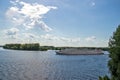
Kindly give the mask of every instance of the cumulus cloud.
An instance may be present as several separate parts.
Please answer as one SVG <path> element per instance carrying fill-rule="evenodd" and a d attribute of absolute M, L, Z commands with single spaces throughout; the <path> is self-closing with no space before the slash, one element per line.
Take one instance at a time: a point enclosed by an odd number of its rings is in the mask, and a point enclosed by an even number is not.
<path fill-rule="evenodd" d="M 22 33 L 22 37 L 23 35 L 21 42 L 26 43 L 28 43 L 33 42 L 31 43 L 35 42 L 38 42 L 39 36 L 36 35 L 32 33 Z"/>
<path fill-rule="evenodd" d="M 15 39 L 17 38 L 17 34 L 19 31 L 20 30 L 16 28 L 13 28 L 9 29 L 4 31 L 4 32 L 7 38 L 8 37 Z"/>
<path fill-rule="evenodd" d="M 17 0 L 15 1 L 11 1 L 9 2 L 13 4 L 14 5 L 18 5 L 16 3 L 20 1 L 21 0 Z"/>
<path fill-rule="evenodd" d="M 4 31 L 6 35 L 16 35 L 17 33 L 18 31 L 19 33 L 19 29 L 16 28 L 12 28 Z"/>
<path fill-rule="evenodd" d="M 31 3 L 27 3 L 22 1 L 16 0 L 18 1 L 9 1 L 14 5 L 8 9 L 6 13 L 7 17 L 15 23 L 17 24 L 15 25 L 21 25 L 25 27 L 27 29 L 31 29 L 35 27 L 39 27 L 44 30 L 47 31 L 47 32 L 53 30 L 49 27 L 48 27 L 46 23 L 45 24 L 43 20 L 42 20 L 44 15 L 48 13 L 51 9 L 57 9 L 57 7 L 51 6 L 47 6 L 40 4 L 36 3 L 32 3 L 31 5 Z"/>
<path fill-rule="evenodd" d="M 31 33 L 24 33 L 22 34 L 26 37 L 24 38 L 33 39 L 40 38 L 38 36 Z"/>
<path fill-rule="evenodd" d="M 51 31 L 53 29 L 49 27 L 42 21 L 40 21 L 39 23 L 38 21 L 38 26 L 40 23 L 41 26 L 40 27 L 47 32 Z"/>
<path fill-rule="evenodd" d="M 59 40 L 59 38 L 53 35 L 50 34 L 47 34 L 39 36 L 44 39 L 51 40 Z"/>
<path fill-rule="evenodd" d="M 80 38 L 73 38 L 75 39 L 72 38 L 62 37 L 49 34 L 47 34 L 39 36 L 44 39 L 50 40 L 57 41 L 70 42 L 80 42 L 81 41 Z"/>
<path fill-rule="evenodd" d="M 95 41 L 96 37 L 94 36 L 90 36 L 92 37 L 88 37 L 85 39 L 88 43 L 89 42 Z"/>

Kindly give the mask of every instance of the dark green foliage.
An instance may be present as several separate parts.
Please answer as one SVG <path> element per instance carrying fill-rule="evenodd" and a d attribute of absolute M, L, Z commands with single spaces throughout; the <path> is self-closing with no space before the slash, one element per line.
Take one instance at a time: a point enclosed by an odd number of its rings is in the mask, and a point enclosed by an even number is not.
<path fill-rule="evenodd" d="M 53 50 L 58 50 L 62 49 L 57 47 L 51 46 L 40 46 L 39 43 L 32 43 L 28 44 L 7 44 L 2 47 L 6 49 L 20 50 L 36 50 L 34 51 L 38 50 L 42 51 Z"/>
<path fill-rule="evenodd" d="M 39 43 L 32 43 L 30 44 L 7 44 L 4 46 L 3 47 L 3 48 L 8 49 L 21 50 L 39 50 Z"/>
<path fill-rule="evenodd" d="M 109 69 L 111 73 L 111 79 L 110 79 L 106 76 L 102 77 L 99 77 L 99 80 L 116 80 L 120 80 L 120 25 L 119 25 L 115 32 L 114 32 L 112 37 L 110 38 L 109 43 L 109 53 L 110 51 L 109 57 L 111 58 L 108 63 Z"/>
<path fill-rule="evenodd" d="M 20 50 L 38 50 L 42 51 L 53 50 L 60 50 L 61 48 L 61 47 L 47 46 L 40 46 L 39 43 L 32 43 L 28 44 L 7 44 L 2 47 L 6 49 Z"/>
<path fill-rule="evenodd" d="M 99 80 L 111 80 L 107 77 L 109 76 L 105 76 L 103 77 L 99 77 Z"/>
<path fill-rule="evenodd" d="M 120 80 L 120 24 L 116 30 L 116 32 L 114 32 L 112 37 L 110 38 L 109 43 L 109 47 L 110 49 L 109 48 L 110 55 L 108 56 L 112 59 L 110 59 L 108 64 L 111 74 L 111 80 Z"/>
<path fill-rule="evenodd" d="M 48 47 L 44 46 L 40 46 L 40 50 L 43 51 L 47 51 L 48 49 Z"/>
<path fill-rule="evenodd" d="M 16 50 L 20 48 L 21 44 L 5 44 L 7 45 L 3 46 L 3 48 L 8 49 L 15 49 Z"/>

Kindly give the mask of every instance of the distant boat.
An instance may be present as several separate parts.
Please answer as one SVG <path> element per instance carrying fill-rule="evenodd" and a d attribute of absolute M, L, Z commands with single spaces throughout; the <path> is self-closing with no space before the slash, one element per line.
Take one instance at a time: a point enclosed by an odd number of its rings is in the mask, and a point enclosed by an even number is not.
<path fill-rule="evenodd" d="M 56 51 L 56 54 L 61 55 L 99 55 L 104 54 L 102 50 L 98 49 L 63 49 L 65 50 Z"/>

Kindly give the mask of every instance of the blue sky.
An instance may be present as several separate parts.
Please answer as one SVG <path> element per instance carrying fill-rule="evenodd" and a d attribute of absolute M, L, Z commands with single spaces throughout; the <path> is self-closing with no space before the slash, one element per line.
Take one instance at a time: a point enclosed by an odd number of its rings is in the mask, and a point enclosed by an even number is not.
<path fill-rule="evenodd" d="M 120 1 L 118 0 L 0 0 L 0 44 L 2 45 L 8 43 L 32 43 L 37 42 L 41 44 L 39 45 L 61 46 L 65 46 L 88 47 L 92 46 L 93 47 L 106 47 L 108 46 L 108 42 L 110 37 L 120 23 L 120 17 L 119 19 L 120 13 Z"/>

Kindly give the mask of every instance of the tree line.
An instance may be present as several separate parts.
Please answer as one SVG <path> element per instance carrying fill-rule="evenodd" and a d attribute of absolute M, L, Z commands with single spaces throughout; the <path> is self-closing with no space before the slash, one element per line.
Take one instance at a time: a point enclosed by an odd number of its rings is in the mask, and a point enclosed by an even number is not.
<path fill-rule="evenodd" d="M 40 46 L 40 44 L 38 43 L 31 43 L 27 44 L 6 44 L 2 47 L 5 49 L 19 50 L 38 50 L 42 51 L 53 50 L 59 50 L 64 49 L 62 47 L 58 47 L 50 46 Z"/>
<path fill-rule="evenodd" d="M 5 49 L 9 49 L 18 50 L 38 50 L 42 51 L 53 50 L 59 50 L 66 49 L 67 48 L 67 49 L 71 48 L 80 49 L 95 49 L 108 50 L 108 48 L 107 47 L 61 47 L 47 46 L 40 46 L 40 44 L 38 43 L 31 43 L 27 44 L 6 44 L 2 47 Z"/>
<path fill-rule="evenodd" d="M 40 47 L 39 43 L 33 43 L 29 44 L 6 44 L 2 47 L 6 49 L 21 50 L 39 50 L 39 45 Z"/>
<path fill-rule="evenodd" d="M 110 54 L 109 55 L 110 59 L 108 63 L 108 66 L 111 74 L 110 79 L 108 76 L 100 77 L 99 76 L 99 80 L 120 80 L 120 25 L 119 25 L 116 30 L 117 31 L 113 32 L 113 36 L 110 38 L 109 43 L 109 50 Z"/>

